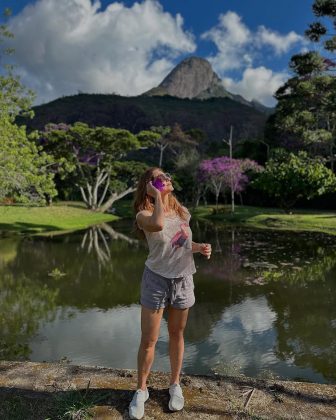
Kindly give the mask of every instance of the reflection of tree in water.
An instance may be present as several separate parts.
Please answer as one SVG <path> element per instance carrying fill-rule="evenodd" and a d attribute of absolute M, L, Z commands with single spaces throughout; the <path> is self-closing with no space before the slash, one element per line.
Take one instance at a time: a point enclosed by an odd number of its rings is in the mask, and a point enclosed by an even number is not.
<path fill-rule="evenodd" d="M 290 361 L 294 365 L 304 368 L 311 368 L 323 375 L 326 379 L 335 382 L 336 378 L 336 262 L 336 237 L 310 232 L 290 232 L 237 229 L 233 237 L 228 227 L 214 229 L 208 223 L 203 236 L 201 223 L 194 228 L 200 242 L 211 242 L 214 250 L 219 248 L 218 239 L 222 252 L 214 252 L 209 265 L 201 260 L 198 272 L 202 275 L 196 293 L 198 302 L 190 312 L 186 336 L 190 342 L 205 340 L 211 331 L 212 326 L 228 306 L 243 301 L 247 294 L 253 296 L 261 293 L 267 297 L 270 308 L 278 315 L 273 327 L 277 332 L 277 341 L 275 352 L 279 360 Z M 222 281 L 222 287 L 217 289 L 217 295 L 209 292 L 216 287 L 216 279 L 233 279 L 232 297 L 228 288 L 232 281 Z M 250 276 L 255 277 L 260 275 L 264 278 L 262 283 L 251 283 L 247 280 Z M 238 281 L 245 278 L 245 282 Z"/>
<path fill-rule="evenodd" d="M 29 342 L 37 332 L 41 323 L 53 321 L 58 307 L 62 311 L 58 311 L 60 318 L 73 316 L 68 307 L 86 307 L 99 306 L 108 308 L 118 304 L 136 303 L 139 291 L 138 286 L 142 277 L 128 276 L 130 264 L 125 264 L 125 260 L 131 259 L 133 263 L 133 271 L 139 265 L 143 264 L 143 253 L 139 251 L 136 241 L 104 224 L 100 227 L 111 240 L 107 254 L 111 257 L 111 262 L 97 278 L 97 259 L 93 253 L 108 244 L 107 239 L 101 237 L 103 231 L 98 232 L 95 228 L 89 228 L 87 235 L 87 244 L 90 245 L 90 234 L 92 238 L 91 255 L 84 255 L 81 245 L 82 233 L 78 233 L 56 236 L 52 238 L 44 237 L 30 237 L 22 238 L 18 236 L 0 240 L 0 252 L 2 257 L 0 261 L 0 359 L 28 359 L 30 353 Z M 53 278 L 47 275 L 56 267 L 67 275 L 60 278 Z M 98 246 L 95 238 L 96 232 L 100 239 Z"/>
<path fill-rule="evenodd" d="M 336 382 L 336 286 L 335 282 L 336 274 L 336 251 L 329 252 L 326 248 L 323 255 L 320 248 L 319 254 L 320 258 L 300 271 L 288 274 L 286 278 L 268 284 L 273 293 L 266 293 L 269 304 L 278 315 L 274 325 L 277 331 L 277 341 L 275 352 L 278 358 L 282 360 L 291 360 L 297 366 L 304 368 L 311 368 L 323 375 L 325 379 Z"/>
<path fill-rule="evenodd" d="M 215 226 L 214 233 L 212 242 L 213 252 L 212 260 L 208 264 L 204 264 L 201 268 L 202 273 L 221 280 L 233 282 L 239 282 L 245 279 L 239 271 L 243 262 L 240 254 L 240 246 L 238 242 L 236 242 L 235 227 L 232 227 L 221 236 L 219 229 Z M 227 238 L 223 238 L 225 234 Z"/>
<path fill-rule="evenodd" d="M 89 308 L 93 307 L 110 308 L 119 305 L 127 305 L 138 302 L 141 278 L 146 254 L 146 247 L 138 245 L 131 237 L 113 229 L 109 229 L 109 233 L 103 231 L 109 250 L 110 260 L 104 265 L 100 263 L 93 244 L 88 254 L 88 246 L 90 242 L 90 232 L 87 236 L 84 249 L 82 247 L 84 233 L 80 231 L 51 237 L 41 236 L 22 238 L 18 246 L 16 258 L 6 267 L 16 277 L 23 275 L 28 278 L 33 278 L 35 282 L 42 284 L 46 283 L 51 289 L 59 288 L 58 305 L 63 306 L 72 306 L 80 308 Z M 63 278 L 53 278 L 47 275 L 56 268 L 66 274 Z M 106 252 L 104 242 L 100 237 L 98 246 Z"/>
<path fill-rule="evenodd" d="M 132 245 L 137 246 L 139 243 L 139 241 L 131 238 L 124 234 L 116 231 L 109 225 L 105 223 L 101 223 L 103 224 L 93 226 L 88 228 L 83 237 L 81 244 L 81 248 L 83 249 L 87 246 L 87 252 L 90 253 L 94 250 L 97 256 L 98 261 L 99 265 L 99 270 L 101 267 L 100 265 L 101 263 L 104 267 L 108 261 L 111 260 L 111 254 L 109 246 L 105 234 L 107 234 L 109 239 L 116 240 L 121 239 Z"/>
<path fill-rule="evenodd" d="M 49 321 L 53 319 L 55 315 L 56 309 L 57 290 L 52 290 L 45 285 L 43 287 L 34 281 L 23 276 L 17 277 L 8 272 L 6 273 L 1 273 L 0 280 L 0 359 L 23 360 L 28 358 L 30 353 L 28 342 L 36 333 L 41 322 Z"/>
<path fill-rule="evenodd" d="M 213 251 L 210 260 L 202 260 L 203 256 L 199 256 L 200 263 L 197 271 L 198 281 L 195 288 L 196 304 L 190 311 L 188 325 L 185 336 L 189 342 L 198 342 L 206 340 L 211 332 L 213 326 L 222 316 L 226 308 L 243 300 L 245 296 L 244 289 L 237 284 L 242 279 L 238 271 L 241 266 L 240 248 L 239 244 L 236 240 L 236 231 L 235 226 L 225 230 L 224 234 L 216 225 L 212 225 L 208 223 L 202 224 L 195 222 L 193 228 L 193 232 L 199 242 L 211 242 Z M 234 282 L 237 286 L 233 288 Z"/>
<path fill-rule="evenodd" d="M 17 235 L 9 235 L 9 237 L 1 237 L 0 240 L 0 270 L 5 267 L 12 261 L 16 258 L 18 245 L 20 241 L 20 237 Z"/>

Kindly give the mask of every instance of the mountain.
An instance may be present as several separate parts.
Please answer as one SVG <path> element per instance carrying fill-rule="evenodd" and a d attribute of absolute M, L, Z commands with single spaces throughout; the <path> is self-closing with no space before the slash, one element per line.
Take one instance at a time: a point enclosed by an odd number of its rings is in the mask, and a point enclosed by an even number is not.
<path fill-rule="evenodd" d="M 40 105 L 33 108 L 35 115 L 33 119 L 19 119 L 18 123 L 25 123 L 29 131 L 35 129 L 42 130 L 47 123 L 64 123 L 71 124 L 78 121 L 85 122 L 91 126 L 107 126 L 127 129 L 134 133 L 148 129 L 152 126 L 180 124 L 183 130 L 198 128 L 206 133 L 207 143 L 222 143 L 222 138 L 228 138 L 231 124 L 234 128 L 234 141 L 254 140 L 262 137 L 267 116 L 265 113 L 229 98 L 218 97 L 205 100 L 195 99 L 185 99 L 169 96 L 147 96 L 127 97 L 105 94 L 78 94 L 72 96 L 62 97 L 46 104 Z"/>
<path fill-rule="evenodd" d="M 148 129 L 152 126 L 171 126 L 175 123 L 180 124 L 183 130 L 200 129 L 205 133 L 204 148 L 223 146 L 222 138 L 228 138 L 231 124 L 234 128 L 234 142 L 251 141 L 262 138 L 265 124 L 270 109 L 255 101 L 248 101 L 239 95 L 235 95 L 227 91 L 207 60 L 197 57 L 191 57 L 184 60 L 173 69 L 165 78 L 160 85 L 138 96 L 128 97 L 112 94 L 81 94 L 59 98 L 51 102 L 33 108 L 35 115 L 34 120 L 20 120 L 27 125 L 28 130 L 37 129 L 42 130 L 48 122 L 73 124 L 78 121 L 84 122 L 92 126 L 107 126 L 127 129 L 134 133 Z"/>
<path fill-rule="evenodd" d="M 168 95 L 181 98 L 186 98 L 191 99 L 196 98 L 203 99 L 207 99 L 211 97 L 230 97 L 230 94 L 226 91 L 221 82 L 221 80 L 213 70 L 209 62 L 203 58 L 195 57 L 191 57 L 184 60 L 173 69 L 158 86 L 144 93 L 144 95 L 151 96 L 157 96 Z"/>
<path fill-rule="evenodd" d="M 178 64 L 164 79 L 159 85 L 143 93 L 144 96 L 163 96 L 167 95 L 180 98 L 197 99 L 206 100 L 212 98 L 229 98 L 238 102 L 256 109 L 267 114 L 272 113 L 273 109 L 265 106 L 255 100 L 249 101 L 244 98 L 240 95 L 233 94 L 225 89 L 222 81 L 219 77 L 213 70 L 211 65 L 206 59 L 199 57 L 193 56 L 185 59 Z"/>

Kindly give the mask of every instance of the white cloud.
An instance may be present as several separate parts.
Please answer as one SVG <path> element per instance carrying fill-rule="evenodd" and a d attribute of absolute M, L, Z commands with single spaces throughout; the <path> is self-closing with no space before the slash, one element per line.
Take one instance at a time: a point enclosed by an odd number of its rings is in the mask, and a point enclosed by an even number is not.
<path fill-rule="evenodd" d="M 134 95 L 139 94 L 159 83 L 174 66 L 175 60 L 181 54 L 193 52 L 196 48 L 193 35 L 183 30 L 183 18 L 178 14 L 174 17 L 163 9 L 157 0 L 146 0 L 141 3 L 135 3 L 129 8 L 122 3 L 114 2 L 102 11 L 99 0 L 93 3 L 89 0 L 38 0 L 37 2 L 24 8 L 22 12 L 10 21 L 10 28 L 15 35 L 13 45 L 16 50 L 16 61 L 21 71 L 23 82 L 37 92 L 39 101 L 52 99 L 64 95 L 77 93 L 77 91 L 107 93 L 116 92 L 123 95 Z"/>
<path fill-rule="evenodd" d="M 241 80 L 237 81 L 227 77 L 223 78 L 224 87 L 230 92 L 242 95 L 245 98 L 249 100 L 255 99 L 268 106 L 274 106 L 275 100 L 272 96 L 275 91 L 288 79 L 289 75 L 287 72 L 274 72 L 270 69 L 265 68 L 264 65 L 256 68 L 248 68 L 244 70 Z"/>
<path fill-rule="evenodd" d="M 276 32 L 269 29 L 262 25 L 258 29 L 256 36 L 256 42 L 262 46 L 264 45 L 268 45 L 274 48 L 276 54 L 280 55 L 287 52 L 292 48 L 294 44 L 300 43 L 304 44 L 306 42 L 303 36 L 298 35 L 296 32 L 292 31 L 285 35 L 282 35 Z"/>
<path fill-rule="evenodd" d="M 214 56 L 208 58 L 216 69 L 218 72 L 230 69 L 237 69 L 241 67 L 245 64 L 249 64 L 251 61 L 250 55 L 245 52 L 242 56 L 241 52 L 245 50 L 250 41 L 251 34 L 250 31 L 235 12 L 230 11 L 225 14 L 220 15 L 219 20 L 219 24 L 201 35 L 201 39 L 210 40 L 214 42 L 218 49 L 218 53 Z"/>
<path fill-rule="evenodd" d="M 266 46 L 271 47 L 276 55 L 280 55 L 286 53 L 295 45 L 306 45 L 304 38 L 292 31 L 287 34 L 280 34 L 262 25 L 257 28 L 254 32 L 247 27 L 237 13 L 230 11 L 225 14 L 220 15 L 218 24 L 206 32 L 201 35 L 201 39 L 212 41 L 216 45 L 217 53 L 207 58 L 213 66 L 215 70 L 223 80 L 225 87 L 233 93 L 240 94 L 250 100 L 255 98 L 266 105 L 273 106 L 275 102 L 273 95 L 276 89 L 282 85 L 284 81 L 288 79 L 289 75 L 286 71 L 276 72 L 263 66 L 257 66 L 253 63 L 257 58 L 262 57 L 262 49 Z M 227 72 L 239 69 L 242 71 L 242 79 L 238 81 L 226 76 Z"/>
<path fill-rule="evenodd" d="M 208 339 L 212 346 L 216 348 L 216 352 L 211 361 L 214 365 L 216 360 L 220 360 L 224 361 L 228 364 L 237 363 L 243 372 L 244 370 L 251 374 L 251 370 L 259 371 L 277 362 L 277 358 L 273 349 L 274 343 L 272 337 L 269 333 L 273 330 L 276 319 L 276 314 L 269 306 L 265 297 L 261 296 L 252 298 L 248 297 L 241 302 L 225 309 L 220 320 L 214 325 Z"/>

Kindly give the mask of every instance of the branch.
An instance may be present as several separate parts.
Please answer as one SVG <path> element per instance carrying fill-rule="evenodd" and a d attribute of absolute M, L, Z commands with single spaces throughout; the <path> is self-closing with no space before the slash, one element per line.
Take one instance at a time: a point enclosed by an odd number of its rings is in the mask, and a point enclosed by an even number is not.
<path fill-rule="evenodd" d="M 110 197 L 106 202 L 106 203 L 101 206 L 102 207 L 97 208 L 97 211 L 102 212 L 104 212 L 108 210 L 114 202 L 120 199 L 126 195 L 130 193 L 135 191 L 137 189 L 134 187 L 129 187 L 124 191 L 118 194 L 116 193 L 112 193 Z"/>
<path fill-rule="evenodd" d="M 100 199 L 98 204 L 97 207 L 99 208 L 102 204 L 104 200 L 109 186 L 110 180 L 110 176 L 108 176 L 108 178 L 106 182 L 106 183 L 101 199 Z"/>

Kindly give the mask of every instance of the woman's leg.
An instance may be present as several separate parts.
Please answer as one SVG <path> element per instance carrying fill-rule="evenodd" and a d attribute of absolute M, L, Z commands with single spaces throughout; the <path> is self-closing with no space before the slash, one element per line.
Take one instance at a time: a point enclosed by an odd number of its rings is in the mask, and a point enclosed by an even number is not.
<path fill-rule="evenodd" d="M 169 343 L 169 350 L 171 369 L 171 375 L 170 386 L 174 383 L 179 383 L 180 379 L 180 374 L 182 366 L 184 350 L 184 339 L 183 335 L 184 331 L 187 321 L 188 316 L 189 308 L 185 309 L 176 309 L 169 306 L 168 319 Z"/>
<path fill-rule="evenodd" d="M 146 381 L 149 374 L 151 366 L 154 360 L 155 346 L 158 339 L 160 329 L 160 325 L 164 308 L 156 310 L 147 308 L 142 305 L 141 308 L 141 342 L 139 347 L 138 356 L 138 382 L 137 389 L 141 388 L 142 390 L 146 390 Z"/>

